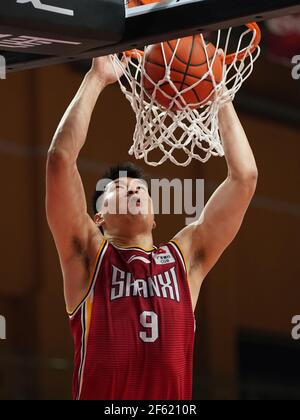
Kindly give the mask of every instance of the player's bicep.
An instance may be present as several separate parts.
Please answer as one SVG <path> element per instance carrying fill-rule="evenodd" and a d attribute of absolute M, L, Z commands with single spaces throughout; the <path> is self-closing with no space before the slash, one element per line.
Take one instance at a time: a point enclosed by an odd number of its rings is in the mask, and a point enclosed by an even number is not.
<path fill-rule="evenodd" d="M 240 228 L 247 209 L 250 203 L 254 193 L 256 185 L 256 180 L 254 179 L 243 181 L 227 178 L 214 193 L 206 205 L 199 219 L 195 224 L 192 234 L 192 239 L 194 252 L 198 251 L 201 256 L 201 263 L 202 269 L 205 274 L 213 267 L 224 251 L 234 239 Z"/>
<path fill-rule="evenodd" d="M 204 276 L 208 273 L 234 238 L 238 232 L 242 223 L 245 213 L 249 205 L 255 189 L 256 182 L 251 180 L 244 182 L 237 181 L 227 178 L 214 193 L 206 205 L 198 221 L 195 222 L 185 228 L 176 235 L 174 239 L 180 242 L 185 251 L 188 258 L 190 270 L 197 269 Z"/>
<path fill-rule="evenodd" d="M 87 243 L 90 229 L 93 223 L 88 214 L 84 190 L 80 176 L 75 162 L 70 162 L 67 154 L 63 151 L 52 151 L 48 153 L 46 176 L 46 205 L 47 219 L 58 249 L 60 255 L 63 260 L 71 258 L 76 250 L 76 244 L 80 243 L 84 244 Z"/>

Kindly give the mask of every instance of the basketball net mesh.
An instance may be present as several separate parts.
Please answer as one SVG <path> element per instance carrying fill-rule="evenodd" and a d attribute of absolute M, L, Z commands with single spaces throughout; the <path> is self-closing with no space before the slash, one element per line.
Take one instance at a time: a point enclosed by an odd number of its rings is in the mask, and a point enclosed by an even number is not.
<path fill-rule="evenodd" d="M 257 35 L 253 29 L 248 29 L 233 40 L 232 33 L 232 28 L 216 32 L 213 43 L 216 48 L 213 58 L 209 57 L 207 50 L 207 37 L 212 37 L 210 32 L 205 37 L 200 34 L 207 61 L 207 72 L 191 86 L 180 91 L 170 77 L 172 64 L 181 42 L 178 38 L 172 57 L 167 60 L 164 48 L 164 43 L 160 43 L 165 66 L 165 74 L 162 80 L 155 83 L 147 73 L 145 67 L 145 59 L 149 46 L 144 47 L 144 51 L 134 50 L 117 55 L 110 55 L 115 71 L 119 67 L 123 69 L 125 77 L 118 79 L 122 91 L 131 104 L 136 117 L 136 125 L 133 140 L 133 144 L 129 151 L 129 155 L 134 155 L 136 159 L 144 159 L 148 165 L 157 166 L 168 160 L 179 166 L 187 166 L 194 159 L 205 163 L 211 156 L 225 156 L 219 131 L 218 116 L 220 108 L 233 99 L 245 80 L 249 77 L 253 70 L 253 66 L 260 53 L 260 47 L 253 49 L 253 43 Z M 194 88 L 205 80 L 212 80 L 213 91 L 206 99 L 194 104 L 187 104 L 183 95 Z M 222 80 L 217 83 L 213 70 L 213 66 L 216 59 L 222 59 Z M 158 91 L 168 99 L 169 104 L 167 108 L 160 105 L 156 99 Z M 174 93 L 171 97 L 160 87 L 167 82 L 174 89 Z M 149 93 L 144 86 L 144 80 L 149 80 L 154 86 L 153 92 Z M 229 45 L 231 52 L 233 43 L 235 53 L 231 55 L 231 60 L 228 64 Z M 125 70 L 123 64 L 125 60 L 127 64 Z M 179 150 L 181 151 L 179 160 L 177 156 Z"/>

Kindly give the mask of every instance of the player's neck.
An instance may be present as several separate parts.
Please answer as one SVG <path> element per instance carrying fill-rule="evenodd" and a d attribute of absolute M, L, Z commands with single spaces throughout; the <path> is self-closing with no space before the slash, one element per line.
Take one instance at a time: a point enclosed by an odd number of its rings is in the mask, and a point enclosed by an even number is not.
<path fill-rule="evenodd" d="M 138 235 L 129 237 L 115 236 L 105 235 L 107 240 L 114 245 L 121 247 L 138 247 L 147 250 L 153 249 L 153 239 L 152 235 L 146 234 L 142 234 Z"/>

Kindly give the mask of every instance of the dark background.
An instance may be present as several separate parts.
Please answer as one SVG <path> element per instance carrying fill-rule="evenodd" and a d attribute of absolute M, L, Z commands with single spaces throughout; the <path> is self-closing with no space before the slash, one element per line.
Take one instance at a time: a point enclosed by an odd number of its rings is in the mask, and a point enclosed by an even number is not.
<path fill-rule="evenodd" d="M 300 271 L 299 244 L 300 210 L 299 184 L 300 180 L 300 80 L 292 80 L 291 68 L 272 62 L 264 50 L 253 74 L 242 89 L 235 103 L 255 155 L 259 171 L 259 180 L 256 193 L 238 236 L 205 280 L 196 311 L 197 327 L 194 363 L 194 399 L 300 399 L 300 376 L 298 359 L 300 343 L 291 339 L 292 317 L 300 313 Z M 7 321 L 7 341 L 0 341 L 0 399 L 67 399 L 71 397 L 72 343 L 63 298 L 62 278 L 57 253 L 46 221 L 44 205 L 46 152 L 61 117 L 80 84 L 84 73 L 75 64 L 56 66 L 11 74 L 6 81 L 0 81 L 1 102 L 0 107 L 1 123 L 0 146 L 1 235 L 0 250 L 0 314 L 5 316 Z M 135 120 L 129 104 L 116 85 L 106 89 L 100 97 L 94 113 L 87 142 L 80 156 L 80 169 L 89 203 L 97 181 L 105 167 L 116 162 L 130 159 L 127 152 L 131 143 Z M 204 178 L 207 198 L 226 177 L 225 159 L 213 158 L 206 164 L 194 163 L 186 168 L 178 168 L 168 163 L 155 169 L 140 163 L 153 177 Z M 158 216 L 155 241 L 169 240 L 183 225 L 184 216 Z"/>

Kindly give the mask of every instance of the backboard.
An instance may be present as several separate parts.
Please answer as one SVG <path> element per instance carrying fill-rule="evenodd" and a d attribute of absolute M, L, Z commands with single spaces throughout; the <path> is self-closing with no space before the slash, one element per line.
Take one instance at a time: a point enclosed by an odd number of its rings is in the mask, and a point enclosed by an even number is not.
<path fill-rule="evenodd" d="M 190 35 L 198 32 L 240 25 L 252 21 L 259 21 L 282 15 L 300 13 L 300 0 L 245 0 L 238 2 L 234 0 L 162 0 L 158 3 L 128 8 L 123 0 L 35 0 L 0 0 L 0 54 L 5 58 L 8 72 L 40 67 L 58 63 L 80 60 L 122 51 L 133 48 Z"/>

